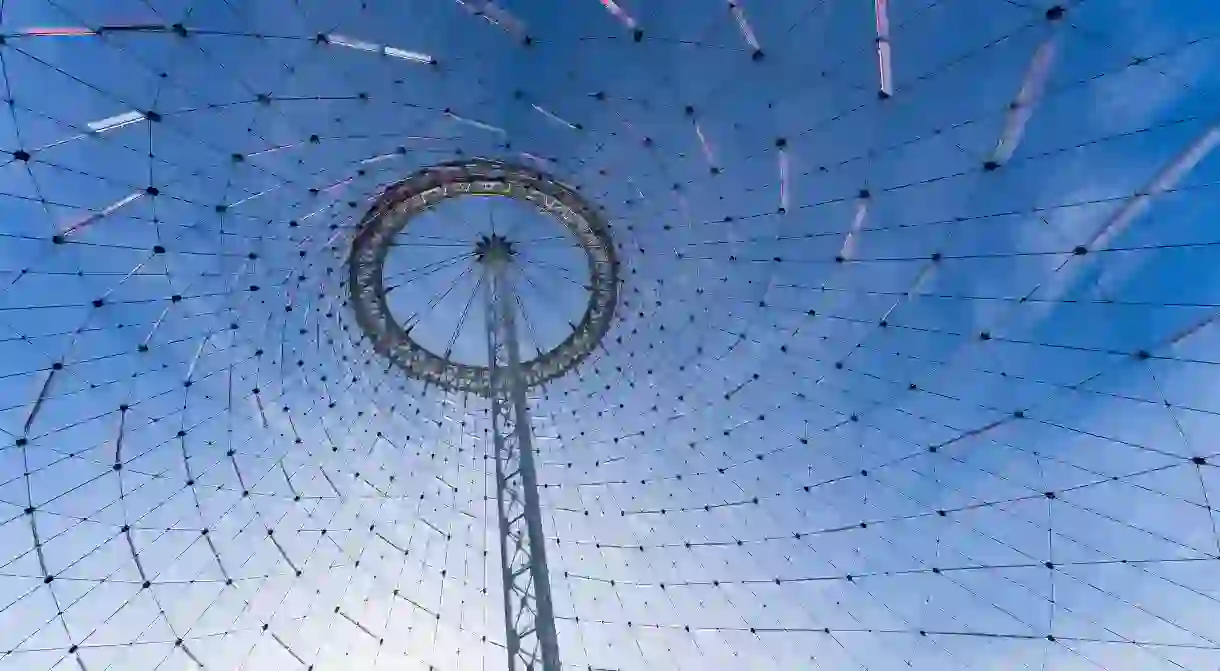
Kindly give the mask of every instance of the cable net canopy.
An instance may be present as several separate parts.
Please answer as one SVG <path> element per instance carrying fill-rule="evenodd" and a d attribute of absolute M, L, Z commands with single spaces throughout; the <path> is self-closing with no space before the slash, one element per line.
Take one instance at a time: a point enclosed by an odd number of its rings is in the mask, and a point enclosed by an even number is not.
<path fill-rule="evenodd" d="M 575 188 L 606 220 L 617 263 L 617 299 L 609 330 L 576 368 L 528 391 L 559 653 L 565 669 L 859 669 L 1204 670 L 1220 666 L 1220 465 L 1219 238 L 1216 231 L 1220 8 L 1209 2 L 998 0 L 570 0 L 559 5 L 525 1 L 37 0 L 0 3 L 0 454 L 0 670 L 505 669 L 505 621 L 489 400 L 413 378 L 376 348 L 349 306 L 349 250 L 377 196 L 431 165 L 484 158 L 522 166 Z M 454 363 L 488 365 L 480 256 L 512 253 L 521 356 L 530 360 L 569 337 L 590 300 L 590 266 L 580 242 L 548 215 L 517 199 L 465 196 L 436 205 L 394 236 L 382 275 L 388 309 L 421 347 Z"/>

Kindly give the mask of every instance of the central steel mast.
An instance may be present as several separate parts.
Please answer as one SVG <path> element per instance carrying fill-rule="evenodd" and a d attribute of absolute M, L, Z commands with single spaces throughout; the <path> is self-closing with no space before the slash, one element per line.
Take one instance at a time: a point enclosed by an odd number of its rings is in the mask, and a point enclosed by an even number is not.
<path fill-rule="evenodd" d="M 487 322 L 486 331 L 490 377 L 489 399 L 491 406 L 495 461 L 508 671 L 559 671 L 560 663 L 541 517 L 533 452 L 532 429 L 526 393 L 527 386 L 522 375 L 515 307 L 517 299 L 510 276 L 513 254 L 511 243 L 499 236 L 493 235 L 480 242 L 478 259 L 483 265 Z"/>

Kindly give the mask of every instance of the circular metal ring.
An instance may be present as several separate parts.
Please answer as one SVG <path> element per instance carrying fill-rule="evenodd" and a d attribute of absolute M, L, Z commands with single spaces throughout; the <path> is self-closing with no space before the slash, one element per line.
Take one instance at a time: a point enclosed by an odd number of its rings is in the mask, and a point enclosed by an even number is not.
<path fill-rule="evenodd" d="M 531 168 L 488 159 L 472 159 L 449 162 L 426 168 L 386 188 L 365 214 L 350 249 L 348 260 L 350 300 L 357 322 L 377 350 L 411 376 L 444 389 L 489 395 L 491 380 L 489 367 L 456 362 L 437 355 L 416 343 L 395 318 L 388 306 L 383 279 L 383 267 L 394 236 L 408 226 L 412 218 L 446 200 L 470 195 L 509 197 L 532 204 L 542 213 L 559 221 L 579 244 L 587 257 L 590 280 L 588 304 L 581 320 L 561 343 L 535 358 L 521 363 L 521 374 L 527 386 L 535 386 L 565 374 L 586 358 L 609 330 L 617 302 L 619 266 L 607 223 L 575 189 Z"/>

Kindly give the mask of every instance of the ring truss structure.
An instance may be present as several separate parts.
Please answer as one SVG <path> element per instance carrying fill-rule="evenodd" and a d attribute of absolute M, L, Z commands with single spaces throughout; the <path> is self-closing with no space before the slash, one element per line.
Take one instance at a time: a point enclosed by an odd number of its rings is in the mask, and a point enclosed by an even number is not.
<path fill-rule="evenodd" d="M 610 328 L 577 367 L 526 390 L 541 525 L 561 668 L 595 670 L 1213 671 L 1220 666 L 1220 201 L 1220 4 L 1203 0 L 566 0 L 561 7 L 523 0 L 25 0 L 0 7 L 0 671 L 503 670 L 508 652 L 496 463 L 497 385 L 479 371 L 426 382 L 407 373 L 356 318 L 349 253 L 384 194 L 438 164 L 509 173 L 523 166 L 577 191 L 612 232 L 618 280 Z M 523 235 L 517 248 L 534 261 L 515 285 L 523 358 L 561 342 L 588 306 L 588 257 L 578 237 Z M 451 197 L 404 228 L 422 265 L 469 253 L 483 230 L 447 228 L 446 210 L 473 199 Z M 427 303 L 461 279 L 445 268 L 409 297 Z M 434 319 L 460 321 L 462 301 L 440 303 Z M 482 198 L 511 209 L 522 200 Z"/>
<path fill-rule="evenodd" d="M 610 328 L 618 293 L 618 263 L 607 225 L 596 211 L 575 190 L 533 169 L 492 160 L 478 159 L 431 166 L 390 187 L 377 197 L 361 224 L 361 231 L 354 237 L 348 262 L 351 302 L 357 322 L 374 343 L 375 348 L 402 368 L 409 375 L 449 390 L 469 392 L 487 396 L 492 392 L 490 367 L 458 363 L 431 352 L 415 343 L 394 317 L 387 303 L 383 269 L 393 239 L 414 217 L 448 199 L 463 197 L 505 197 L 528 202 L 563 226 L 576 241 L 588 259 L 588 303 L 579 322 L 562 342 L 532 360 L 521 362 L 520 374 L 526 386 L 536 386 L 565 374 L 590 355 Z"/>

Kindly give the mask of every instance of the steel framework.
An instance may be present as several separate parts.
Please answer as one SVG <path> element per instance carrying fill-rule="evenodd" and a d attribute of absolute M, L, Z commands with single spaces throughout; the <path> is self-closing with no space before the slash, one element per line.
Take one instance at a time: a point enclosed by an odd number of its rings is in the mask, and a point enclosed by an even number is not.
<path fill-rule="evenodd" d="M 421 347 L 394 317 L 387 303 L 383 275 L 384 262 L 394 236 L 408 226 L 411 219 L 448 199 L 471 196 L 510 198 L 529 203 L 562 226 L 581 247 L 587 259 L 589 297 L 584 314 L 567 338 L 550 350 L 522 364 L 522 379 L 529 388 L 558 378 L 577 366 L 593 351 L 609 329 L 617 302 L 618 262 L 607 224 L 592 206 L 572 188 L 533 169 L 488 159 L 473 159 L 430 167 L 388 187 L 375 199 L 353 241 L 348 261 L 350 302 L 357 321 L 377 351 L 413 377 L 448 390 L 470 392 L 486 397 L 490 392 L 490 367 L 459 363 Z"/>
<path fill-rule="evenodd" d="M 349 288 L 356 319 L 377 350 L 413 377 L 448 390 L 477 394 L 489 400 L 492 421 L 508 671 L 559 671 L 560 663 L 536 476 L 527 390 L 569 372 L 589 355 L 608 331 L 617 302 L 618 264 L 607 224 L 574 189 L 532 169 L 487 159 L 474 159 L 431 167 L 387 188 L 374 202 L 353 241 L 349 259 Z M 511 241 L 493 233 L 474 244 L 476 262 L 482 265 L 488 362 L 486 366 L 459 363 L 418 346 L 390 312 L 385 295 L 382 270 L 394 236 L 408 225 L 411 218 L 446 199 L 464 196 L 508 197 L 528 202 L 562 226 L 578 243 L 587 260 L 589 297 L 584 316 L 562 343 L 531 360 L 522 362 L 518 337 L 516 305 L 519 299 L 513 285 L 515 253 Z"/>
<path fill-rule="evenodd" d="M 508 669 L 556 671 L 560 668 L 558 649 L 533 455 L 532 430 L 521 363 L 514 304 L 517 298 L 510 278 L 510 256 L 492 252 L 486 259 L 485 297 L 489 318 L 486 332 L 492 392 L 490 396 L 495 462 Z"/>

